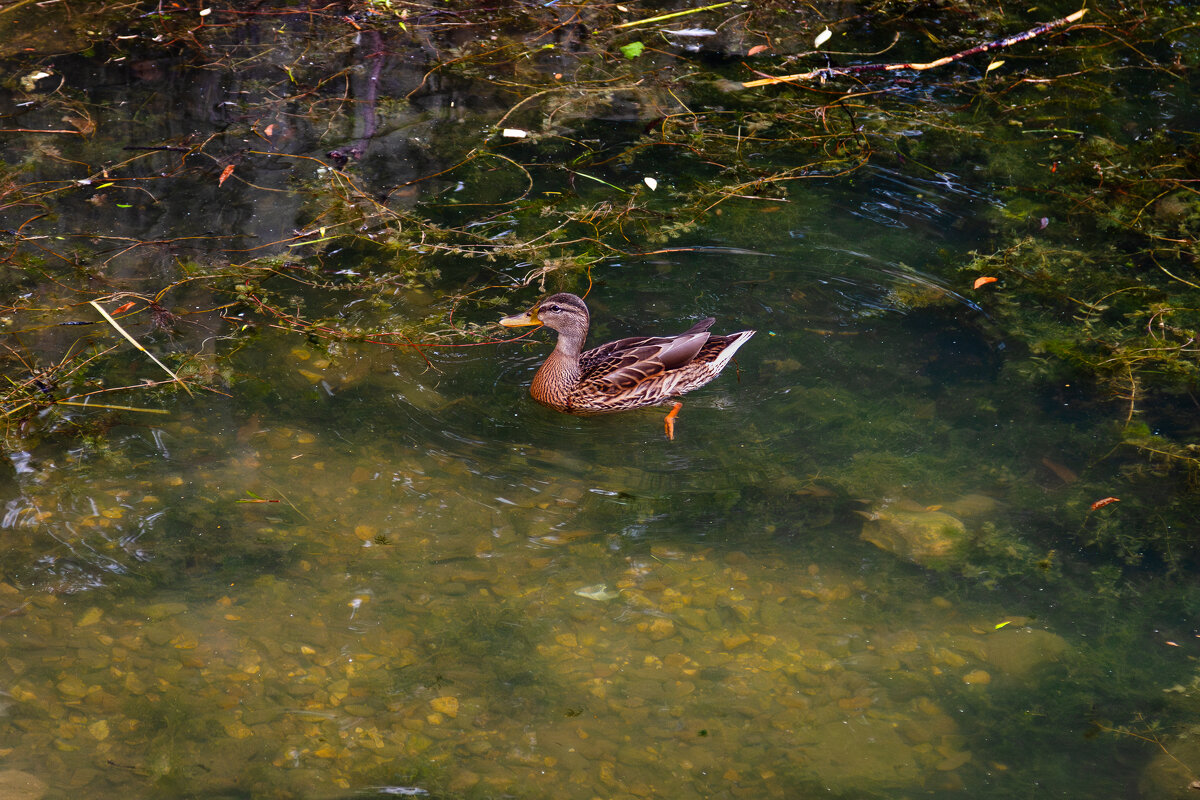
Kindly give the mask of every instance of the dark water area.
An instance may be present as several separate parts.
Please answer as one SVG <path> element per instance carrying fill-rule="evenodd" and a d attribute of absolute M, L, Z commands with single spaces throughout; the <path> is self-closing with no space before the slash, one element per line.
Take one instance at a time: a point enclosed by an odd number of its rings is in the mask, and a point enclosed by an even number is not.
<path fill-rule="evenodd" d="M 1191 486 L 1116 450 L 1127 404 L 1096 379 L 1053 364 L 992 300 L 1016 274 L 977 287 L 969 264 L 1022 236 L 1043 242 L 1077 221 L 1025 188 L 1071 147 L 1056 134 L 978 133 L 961 85 L 1003 78 L 982 61 L 879 81 L 880 107 L 842 98 L 858 129 L 829 136 L 825 163 L 779 112 L 730 124 L 723 115 L 752 101 L 678 76 L 702 68 L 736 76 L 741 40 L 722 27 L 720 49 L 691 56 L 685 32 L 648 55 L 645 86 L 605 86 L 625 58 L 596 56 L 564 8 L 471 25 L 468 13 L 413 8 L 405 28 L 380 33 L 330 14 L 210 15 L 229 30 L 182 32 L 154 14 L 114 23 L 86 50 L 64 22 L 60 48 L 11 26 L 0 105 L 1 334 L 10 384 L 37 379 L 48 397 L 126 386 L 73 406 L 5 402 L 9 447 L 0 482 L 0 797 L 428 797 L 432 798 L 1185 797 L 1195 764 L 1197 600 L 1187 558 L 1139 548 L 1143 539 L 1179 526 Z M 758 331 L 720 378 L 686 397 L 673 441 L 663 435 L 663 407 L 581 418 L 539 407 L 527 390 L 554 337 L 544 328 L 519 341 L 493 323 L 553 290 L 588 294 L 592 345 L 632 335 L 677 333 L 712 315 L 715 332 Z M 1095 125 L 1091 135 L 1136 138 L 1166 118 L 1179 135 L 1196 97 L 1188 81 L 1136 71 L 1137 96 L 1036 98 L 1018 104 L 1026 130 Z M 699 202 L 725 173 L 699 148 L 644 146 L 643 137 L 690 123 L 697 137 L 726 138 L 748 178 Z M 1014 96 L 1092 56 L 1048 47 L 1011 52 Z M 188 396 L 92 310 L 138 299 L 121 324 L 195 386 Z M 1182 437 L 1191 425 L 1162 404 L 1160 427 Z M 873 17 L 862 40 L 890 40 L 887 17 Z M 850 169 L 853 141 L 872 141 L 873 157 Z M 552 103 L 520 105 L 543 80 Z M 920 16 L 894 22 L 906 35 L 934 21 Z M 503 57 L 470 48 L 494 32 Z M 1106 232 L 1079 225 L 1073 247 Z M 86 351 L 88 365 L 51 369 Z"/>

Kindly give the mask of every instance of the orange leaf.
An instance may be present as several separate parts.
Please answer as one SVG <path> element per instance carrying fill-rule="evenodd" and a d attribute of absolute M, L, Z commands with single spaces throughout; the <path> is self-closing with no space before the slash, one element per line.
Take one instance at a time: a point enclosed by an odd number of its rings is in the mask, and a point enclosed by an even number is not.
<path fill-rule="evenodd" d="M 272 123 L 267 126 L 264 130 L 264 135 L 269 137 L 273 134 L 274 128 L 274 124 Z"/>
<path fill-rule="evenodd" d="M 136 305 L 136 301 L 130 301 L 120 306 L 112 311 L 111 313 L 115 315 L 120 314 L 132 308 Z"/>
<path fill-rule="evenodd" d="M 769 46 L 765 45 L 756 45 L 749 49 L 746 56 L 753 56 L 765 51 L 769 49 Z"/>
<path fill-rule="evenodd" d="M 996 282 L 998 279 L 994 277 L 986 277 L 980 277 L 975 280 L 973 286 L 974 289 L 977 289 L 985 285 Z"/>
<path fill-rule="evenodd" d="M 218 181 L 219 186 L 223 184 L 233 172 L 235 167 L 232 163 L 223 169 Z"/>
<path fill-rule="evenodd" d="M 1110 496 L 1097 501 L 1090 505 L 1091 510 L 1095 510 L 1104 507 L 1113 503 L 1119 502 L 1119 498 Z"/>

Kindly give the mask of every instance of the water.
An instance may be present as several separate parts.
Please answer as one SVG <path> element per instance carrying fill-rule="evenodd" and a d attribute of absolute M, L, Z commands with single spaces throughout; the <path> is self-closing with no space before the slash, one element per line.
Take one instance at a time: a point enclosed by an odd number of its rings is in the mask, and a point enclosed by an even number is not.
<path fill-rule="evenodd" d="M 35 422 L 2 482 L 0 785 L 32 784 L 34 796 L 279 797 L 372 796 L 598 798 L 1134 796 L 1158 750 L 1153 725 L 1187 706 L 1193 645 L 1191 592 L 1105 595 L 1114 566 L 1086 551 L 1059 553 L 1073 472 L 1093 456 L 1106 420 L 1032 394 L 1010 372 L 1018 357 L 952 266 L 987 239 L 1005 202 L 964 161 L 942 172 L 879 165 L 789 193 L 788 202 L 731 202 L 658 253 L 608 258 L 589 269 L 550 274 L 548 287 L 589 292 L 594 341 L 681 330 L 711 314 L 717 331 L 759 330 L 724 376 L 686 398 L 674 442 L 663 437 L 661 408 L 586 419 L 560 415 L 534 404 L 526 387 L 551 345 L 545 330 L 520 343 L 414 349 L 307 337 L 242 306 L 229 311 L 258 331 L 238 340 L 214 311 L 229 295 L 184 283 L 163 301 L 182 321 L 174 338 L 129 320 L 151 351 L 185 350 L 222 377 L 215 392 L 130 393 L 113 400 L 169 413 L 69 411 L 107 421 L 78 434 L 68 420 Z M 219 196 L 216 169 L 183 170 L 149 202 L 116 194 L 76 196 L 46 230 L 91 239 L 103 287 L 155 293 L 188 262 L 245 262 L 249 248 L 288 239 L 304 220 L 314 165 L 246 159 Z M 360 241 L 322 256 L 328 285 L 302 285 L 280 267 L 261 284 L 279 309 L 342 326 L 445 317 L 444 296 L 488 284 L 515 287 L 532 265 L 428 255 L 418 261 L 441 272 L 419 289 L 397 279 L 386 307 L 335 285 L 346 268 L 393 276 Z M 445 126 L 491 124 L 487 107 L 464 112 L 460 85 L 388 118 L 378 143 L 396 159 L 370 162 L 380 192 L 435 169 L 414 169 L 421 136 Z M 21 351 L 49 364 L 85 335 L 120 347 L 104 364 L 105 380 L 124 386 L 161 373 L 105 329 L 48 328 L 62 313 L 24 310 L 14 315 Z M 916 529 L 944 535 L 945 520 L 959 521 L 974 550 L 950 563 L 871 542 Z M 77 275 L 55 272 L 27 254 L 5 303 L 28 291 L 48 310 L 80 295 Z M 456 308 L 456 325 L 491 323 L 538 298 L 535 285 L 473 296 Z M 306 117 L 293 122 L 300 155 L 354 138 L 350 113 L 325 140 Z M 144 78 L 223 97 L 212 75 L 167 67 Z M 125 139 L 102 125 L 97 138 L 51 154 L 97 162 Z M 139 142 L 170 141 L 180 120 L 169 105 L 140 121 Z M 100 77 L 86 92 L 167 103 L 164 89 L 113 88 Z M 190 234 L 204 239 L 127 250 L 128 239 L 173 239 Z M 32 137 L 5 151 L 11 164 L 47 144 Z M 510 187 L 481 181 L 454 192 L 504 195 Z M 425 74 L 389 73 L 402 98 Z M 38 168 L 62 181 L 80 178 L 53 158 Z M 194 124 L 214 133 L 230 122 L 222 113 Z M 8 208 L 4 227 L 16 229 L 26 216 Z"/>

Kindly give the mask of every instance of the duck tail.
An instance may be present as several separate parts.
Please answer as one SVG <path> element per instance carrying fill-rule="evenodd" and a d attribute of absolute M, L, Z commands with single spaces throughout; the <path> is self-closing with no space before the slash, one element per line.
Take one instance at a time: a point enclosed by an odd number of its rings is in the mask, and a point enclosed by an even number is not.
<path fill-rule="evenodd" d="M 725 335 L 721 337 L 729 344 L 720 352 L 714 360 L 714 364 L 717 372 L 723 370 L 728 363 L 734 356 L 739 348 L 751 339 L 755 334 L 756 330 L 747 330 Z"/>

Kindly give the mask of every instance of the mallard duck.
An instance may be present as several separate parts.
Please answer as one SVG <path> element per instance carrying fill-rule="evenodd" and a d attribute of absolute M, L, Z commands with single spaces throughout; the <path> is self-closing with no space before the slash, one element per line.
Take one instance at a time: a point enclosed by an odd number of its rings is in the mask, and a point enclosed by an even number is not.
<path fill-rule="evenodd" d="M 702 319 L 686 331 L 674 336 L 625 338 L 582 352 L 591 319 L 585 301 L 571 293 L 558 293 L 544 299 L 524 313 L 503 318 L 499 323 L 508 327 L 544 325 L 558 332 L 556 347 L 534 376 L 529 392 L 537 402 L 566 413 L 588 414 L 619 411 L 675 401 L 665 423 L 667 437 L 673 439 L 675 417 L 682 405 L 676 398 L 713 380 L 723 370 L 739 348 L 755 334 L 753 329 L 726 335 L 714 335 L 707 332 L 716 319 Z"/>

